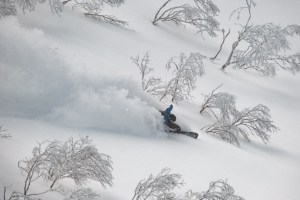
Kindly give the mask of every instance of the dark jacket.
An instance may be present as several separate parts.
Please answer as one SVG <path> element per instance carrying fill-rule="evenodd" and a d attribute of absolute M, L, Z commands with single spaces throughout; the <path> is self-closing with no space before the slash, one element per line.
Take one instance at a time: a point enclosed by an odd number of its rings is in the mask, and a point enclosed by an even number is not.
<path fill-rule="evenodd" d="M 170 115 L 173 108 L 173 107 L 171 104 L 164 112 L 164 122 L 165 124 L 169 122 L 170 122 Z"/>

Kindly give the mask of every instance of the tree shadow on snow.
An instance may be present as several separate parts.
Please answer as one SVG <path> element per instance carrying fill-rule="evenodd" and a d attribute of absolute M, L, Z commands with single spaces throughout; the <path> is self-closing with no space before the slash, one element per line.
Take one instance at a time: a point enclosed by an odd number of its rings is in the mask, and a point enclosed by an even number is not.
<path fill-rule="evenodd" d="M 298 162 L 300 162 L 300 156 L 288 151 L 287 150 L 272 146 L 271 144 L 265 144 L 261 142 L 254 141 L 248 142 L 242 141 L 244 142 L 240 142 L 240 147 L 241 149 L 251 153 L 257 154 L 266 154 L 271 156 L 289 158 L 295 160 Z"/>

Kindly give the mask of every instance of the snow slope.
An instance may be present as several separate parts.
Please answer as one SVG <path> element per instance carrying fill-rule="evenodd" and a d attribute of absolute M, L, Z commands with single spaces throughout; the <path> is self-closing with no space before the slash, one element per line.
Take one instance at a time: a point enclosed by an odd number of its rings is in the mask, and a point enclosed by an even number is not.
<path fill-rule="evenodd" d="M 221 39 L 202 38 L 194 34 L 194 30 L 179 28 L 166 24 L 154 26 L 150 23 L 161 2 L 153 1 L 127 0 L 126 4 L 118 8 L 105 10 L 129 22 L 127 27 L 116 27 L 106 24 L 96 23 L 68 9 L 59 17 L 52 15 L 46 6 L 39 6 L 36 12 L 0 19 L 0 123 L 13 137 L 9 140 L 0 140 L 0 187 L 11 184 L 14 189 L 21 191 L 24 179 L 19 172 L 17 161 L 30 155 L 32 149 L 39 141 L 70 138 L 89 134 L 99 151 L 111 155 L 113 162 L 114 187 L 105 189 L 99 184 L 93 183 L 88 185 L 101 195 L 101 199 L 111 200 L 130 199 L 139 180 L 148 177 L 151 173 L 156 174 L 164 167 L 169 167 L 174 172 L 182 174 L 186 184 L 180 191 L 182 194 L 189 189 L 200 192 L 207 189 L 210 181 L 221 179 L 228 179 L 228 183 L 234 187 L 237 194 L 251 200 L 281 199 L 298 200 L 300 195 L 300 158 L 299 137 L 300 127 L 298 123 L 300 116 L 300 76 L 281 72 L 274 78 L 268 78 L 249 72 L 228 70 L 225 74 L 219 70 L 230 49 L 230 42 L 228 41 L 219 61 L 215 64 L 208 61 L 205 64 L 206 75 L 198 80 L 193 100 L 175 106 L 174 111 L 180 124 L 200 134 L 197 140 L 179 135 L 167 135 L 162 131 L 162 118 L 156 110 L 165 108 L 169 103 L 158 102 L 141 91 L 138 69 L 129 58 L 149 51 L 151 62 L 157 75 L 168 78 L 164 66 L 170 57 L 177 56 L 181 53 L 199 52 L 209 57 L 216 53 Z M 251 143 L 242 143 L 240 149 L 234 146 L 201 132 L 200 129 L 211 121 L 197 113 L 202 99 L 201 93 L 206 93 L 223 83 L 221 90 L 238 96 L 237 104 L 238 108 L 251 107 L 260 103 L 269 106 L 274 123 L 282 130 L 272 135 L 270 144 L 266 145 L 254 138 Z M 272 22 L 284 25 L 298 22 L 300 3 L 296 1 L 278 1 L 262 0 L 253 14 L 255 22 L 260 23 Z M 219 19 L 225 28 L 234 23 L 227 20 L 231 11 L 240 5 L 240 1 L 233 0 L 229 3 L 219 0 L 215 3 L 220 7 L 221 13 Z M 35 191 L 48 186 L 43 182 L 32 187 Z M 293 50 L 299 50 L 300 44 L 299 38 L 292 44 Z M 44 199 L 59 199 L 54 194 L 49 194 Z M 233 27 L 229 41 L 234 40 L 236 35 Z M 72 181 L 63 184 L 72 186 Z"/>

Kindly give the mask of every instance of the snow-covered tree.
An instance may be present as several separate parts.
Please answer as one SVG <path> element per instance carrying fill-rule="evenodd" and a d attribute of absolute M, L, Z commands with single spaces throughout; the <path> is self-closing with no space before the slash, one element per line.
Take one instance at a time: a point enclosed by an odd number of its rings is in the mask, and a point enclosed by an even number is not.
<path fill-rule="evenodd" d="M 179 187 L 183 185 L 183 180 L 181 174 L 175 174 L 170 172 L 172 171 L 168 168 L 164 168 L 159 174 L 155 176 L 151 174 L 148 178 L 140 181 L 135 189 L 134 195 L 132 199 L 133 200 L 170 200 L 175 199 L 175 194 L 172 189 Z"/>
<path fill-rule="evenodd" d="M 91 146 L 91 140 L 86 136 L 74 141 L 72 137 L 65 142 L 57 142 L 53 143 L 52 147 L 49 152 L 50 154 L 50 163 L 49 167 L 47 171 L 47 178 L 52 180 L 51 189 L 57 181 L 62 179 L 69 178 L 74 180 L 77 185 L 85 184 L 89 180 L 93 180 L 97 181 L 101 183 L 104 188 L 107 185 L 112 186 L 112 162 L 110 156 L 106 154 L 100 153 L 98 151 L 92 144 Z"/>
<path fill-rule="evenodd" d="M 156 14 L 152 22 L 155 26 L 159 21 L 168 22 L 173 22 L 177 25 L 191 25 L 197 29 L 197 33 L 202 33 L 200 34 L 206 33 L 210 36 L 215 37 L 216 35 L 215 31 L 217 31 L 219 27 L 219 23 L 215 18 L 220 11 L 218 7 L 210 0 L 193 0 L 194 4 L 195 5 L 191 5 L 187 3 L 181 5 L 173 6 L 169 6 L 169 3 L 173 0 L 167 0 L 159 9 Z"/>
<path fill-rule="evenodd" d="M 290 49 L 290 45 L 287 38 L 296 35 L 300 36 L 300 25 L 289 25 L 283 28 L 279 25 L 276 25 L 272 23 L 268 23 L 263 25 L 250 25 L 251 14 L 251 10 L 255 3 L 251 0 L 246 0 L 247 6 L 235 10 L 234 13 L 238 12 L 239 15 L 243 9 L 247 9 L 249 16 L 245 25 L 242 25 L 242 29 L 239 33 L 237 41 L 234 42 L 229 56 L 222 68 L 224 70 L 231 65 L 236 69 L 252 69 L 257 71 L 266 76 L 274 76 L 279 68 L 291 72 L 293 74 L 300 71 L 300 53 L 296 53 L 291 55 L 286 55 L 286 51 Z"/>
<path fill-rule="evenodd" d="M 234 113 L 236 110 L 236 105 L 235 107 L 236 101 L 236 97 L 233 95 L 225 92 L 221 92 L 215 93 L 217 89 L 221 88 L 221 85 L 216 88 L 216 89 L 212 90 L 209 94 L 203 95 L 204 96 L 204 100 L 200 108 L 200 113 L 202 114 L 213 115 L 217 120 L 219 119 L 218 114 L 217 112 L 216 114 L 216 110 L 218 110 L 220 114 L 220 118 L 229 118 L 230 114 Z"/>
<path fill-rule="evenodd" d="M 47 171 L 48 170 L 50 165 L 49 158 L 51 157 L 49 153 L 53 145 L 54 142 L 52 142 L 48 145 L 45 148 L 44 146 L 46 142 L 43 142 L 38 144 L 38 146 L 33 149 L 31 158 L 26 158 L 18 162 L 18 167 L 20 168 L 22 175 L 23 173 L 26 177 L 24 184 L 24 188 L 23 193 L 25 196 L 27 195 L 29 190 L 32 183 L 42 177 L 46 177 Z"/>
<path fill-rule="evenodd" d="M 188 56 L 182 52 L 179 57 L 174 57 L 170 59 L 166 65 L 167 70 L 172 70 L 172 74 L 175 76 L 169 82 L 166 89 L 166 93 L 161 99 L 170 94 L 172 102 L 178 102 L 184 99 L 191 99 L 191 92 L 196 86 L 197 77 L 199 77 L 205 74 L 203 60 L 206 57 L 198 53 L 192 53 Z"/>
<path fill-rule="evenodd" d="M 205 132 L 216 135 L 220 137 L 224 140 L 229 142 L 233 144 L 239 145 L 239 138 L 241 137 L 248 142 L 250 141 L 249 134 L 259 137 L 265 143 L 269 142 L 270 135 L 268 134 L 271 132 L 275 132 L 280 129 L 274 125 L 270 115 L 268 107 L 260 104 L 252 108 L 246 108 L 240 111 L 233 112 L 230 118 L 221 118 L 215 123 L 205 128 Z"/>
<path fill-rule="evenodd" d="M 132 62 L 138 66 L 141 76 L 142 89 L 153 96 L 161 96 L 161 94 L 165 87 L 163 82 L 162 82 L 161 78 L 156 78 L 152 76 L 150 76 L 150 73 L 154 71 L 154 68 L 153 68 L 149 66 L 150 60 L 150 56 L 148 52 L 141 58 L 138 54 L 136 57 L 131 57 Z"/>
<path fill-rule="evenodd" d="M 67 4 L 72 4 L 72 8 L 75 9 L 83 10 L 84 15 L 98 21 L 102 21 L 115 25 L 125 25 L 128 23 L 124 21 L 119 19 L 114 16 L 101 14 L 105 4 L 110 6 L 113 7 L 117 7 L 121 5 L 126 1 L 124 0 L 66 0 L 62 2 L 64 5 Z"/>
<path fill-rule="evenodd" d="M 151 76 L 149 74 L 155 70 L 149 66 L 150 61 L 150 57 L 148 52 L 141 58 L 139 55 L 133 58 L 131 58 L 132 62 L 138 66 L 141 76 L 142 85 L 142 89 L 157 98 L 161 101 L 170 98 L 174 102 L 178 102 L 187 99 L 191 98 L 191 92 L 196 86 L 197 77 L 204 75 L 204 67 L 203 60 L 206 57 L 198 53 L 191 53 L 188 55 L 181 53 L 179 57 L 174 57 L 170 58 L 166 65 L 166 69 L 172 72 L 173 78 L 168 81 L 162 81 L 162 79 Z"/>
<path fill-rule="evenodd" d="M 15 2 L 14 0 L 0 0 L 0 18 L 4 16 L 13 15 L 15 15 L 17 12 Z"/>
<path fill-rule="evenodd" d="M 226 181 L 222 180 L 217 180 L 219 181 L 214 181 L 210 183 L 209 188 L 208 190 L 200 193 L 195 193 L 191 191 L 191 190 L 187 192 L 185 196 L 185 200 L 244 200 L 244 198 L 240 196 L 234 194 L 235 192 L 232 186 L 229 185 Z"/>
<path fill-rule="evenodd" d="M 100 182 L 104 187 L 107 185 L 111 186 L 113 178 L 111 172 L 112 168 L 110 156 L 98 152 L 98 150 L 91 144 L 91 140 L 87 137 L 81 137 L 78 141 L 71 138 L 65 142 L 55 141 L 44 141 L 32 150 L 32 157 L 21 160 L 18 164 L 22 174 L 26 175 L 23 194 L 28 197 L 28 192 L 32 183 L 38 179 L 43 178 L 52 182 L 49 191 L 55 190 L 54 185 L 58 180 L 67 179 L 65 178 L 73 179 L 78 186 L 84 184 L 89 180 L 94 180 Z"/>

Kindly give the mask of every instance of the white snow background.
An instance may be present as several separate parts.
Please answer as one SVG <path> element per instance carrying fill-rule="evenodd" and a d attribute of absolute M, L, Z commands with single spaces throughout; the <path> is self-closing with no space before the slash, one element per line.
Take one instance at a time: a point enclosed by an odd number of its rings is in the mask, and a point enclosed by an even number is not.
<path fill-rule="evenodd" d="M 299 200 L 300 192 L 300 74 L 293 75 L 281 70 L 275 78 L 266 77 L 250 72 L 228 69 L 224 74 L 220 69 L 226 58 L 237 35 L 238 26 L 234 25 L 235 20 L 228 21 L 230 13 L 238 7 L 243 6 L 244 2 L 236 0 L 224 1 L 218 0 L 214 1 L 221 10 L 218 20 L 225 29 L 231 28 L 231 34 L 217 63 L 205 62 L 206 75 L 198 79 L 197 88 L 193 93 L 194 99 L 175 104 L 173 111 L 182 127 L 200 133 L 197 140 L 181 135 L 168 135 L 163 132 L 162 118 L 157 109 L 165 109 L 171 102 L 161 103 L 141 91 L 139 69 L 131 62 L 130 57 L 150 52 L 150 65 L 155 68 L 155 75 L 168 78 L 165 66 L 170 57 L 177 56 L 182 53 L 198 52 L 209 57 L 213 56 L 218 50 L 222 37 L 210 38 L 206 35 L 205 40 L 191 28 L 184 28 L 162 23 L 154 27 L 151 22 L 156 12 L 164 1 L 128 0 L 120 8 L 106 8 L 104 11 L 130 23 L 124 27 L 118 27 L 103 23 L 97 23 L 69 9 L 65 9 L 61 16 L 52 15 L 49 8 L 45 4 L 40 6 L 33 12 L 0 19 L 0 123 L 13 137 L 8 140 L 0 140 L 0 189 L 9 184 L 15 189 L 21 191 L 24 180 L 17 166 L 17 161 L 31 156 L 31 151 L 37 142 L 89 135 L 98 150 L 111 156 L 113 161 L 113 187 L 103 188 L 99 183 L 91 182 L 88 186 L 94 189 L 105 200 L 131 199 L 138 182 L 151 174 L 158 174 L 163 167 L 171 168 L 172 172 L 182 174 L 186 184 L 179 190 L 183 193 L 190 189 L 199 192 L 207 189 L 210 182 L 221 179 L 227 179 L 229 184 L 233 186 L 237 194 L 249 200 Z M 199 108 L 203 99 L 201 93 L 207 93 L 222 83 L 220 90 L 236 95 L 238 108 L 253 107 L 260 103 L 269 107 L 273 121 L 281 130 L 271 135 L 271 142 L 267 145 L 254 137 L 251 143 L 242 142 L 239 148 L 200 131 L 202 127 L 210 123 L 210 119 L 199 115 Z M 282 1 L 261 0 L 253 10 L 253 23 L 261 24 L 270 22 L 283 25 L 299 23 L 300 2 L 296 0 Z M 300 51 L 300 38 L 291 40 L 292 51 Z M 48 187 L 47 183 L 42 182 L 31 187 L 36 191 Z M 46 194 L 42 199 L 61 199 L 55 194 Z M 71 187 L 75 187 L 71 180 L 61 183 Z"/>

